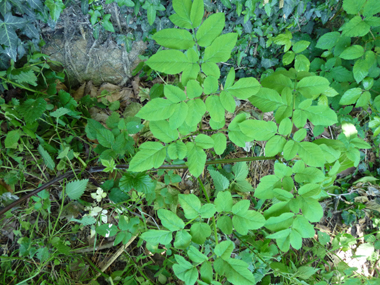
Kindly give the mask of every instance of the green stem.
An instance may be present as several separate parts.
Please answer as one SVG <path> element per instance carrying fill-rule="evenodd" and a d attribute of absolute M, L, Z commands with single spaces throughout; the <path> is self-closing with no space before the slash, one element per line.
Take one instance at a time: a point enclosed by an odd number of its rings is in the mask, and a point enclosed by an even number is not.
<path fill-rule="evenodd" d="M 198 181 L 202 189 L 206 199 L 208 203 L 212 203 L 211 202 L 203 184 L 200 178 L 198 176 Z M 212 220 L 214 229 L 215 242 L 217 246 L 218 244 L 218 240 L 217 231 L 216 227 L 215 216 L 212 216 Z"/>

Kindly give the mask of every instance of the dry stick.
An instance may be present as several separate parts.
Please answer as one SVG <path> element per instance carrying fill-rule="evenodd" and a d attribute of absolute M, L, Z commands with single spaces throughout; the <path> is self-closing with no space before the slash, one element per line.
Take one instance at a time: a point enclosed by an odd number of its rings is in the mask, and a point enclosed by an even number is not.
<path fill-rule="evenodd" d="M 119 249 L 108 261 L 101 269 L 101 272 L 104 272 L 124 251 L 137 237 L 139 235 L 135 235 L 124 245 L 119 248 Z M 94 279 L 95 280 L 102 274 L 100 273 L 98 273 Z"/>
<path fill-rule="evenodd" d="M 75 176 L 73 171 L 69 171 L 64 174 L 52 180 L 41 186 L 17 200 L 8 205 L 0 210 L 0 216 L 2 215 L 14 207 L 18 205 L 27 199 L 37 194 L 41 191 L 45 189 L 53 184 L 70 177 Z M 229 159 L 222 159 L 218 160 L 206 161 L 206 165 L 223 164 L 228 163 L 249 161 L 266 160 L 274 160 L 279 157 L 269 157 L 261 156 L 259 157 L 248 157 Z M 156 169 L 186 169 L 189 167 L 184 164 L 179 164 L 177 165 L 162 165 Z M 106 167 L 100 166 L 90 168 L 87 172 L 92 173 L 102 172 Z M 116 165 L 116 169 L 128 169 L 129 165 L 127 164 Z M 75 174 L 82 172 L 82 170 L 76 170 Z"/>

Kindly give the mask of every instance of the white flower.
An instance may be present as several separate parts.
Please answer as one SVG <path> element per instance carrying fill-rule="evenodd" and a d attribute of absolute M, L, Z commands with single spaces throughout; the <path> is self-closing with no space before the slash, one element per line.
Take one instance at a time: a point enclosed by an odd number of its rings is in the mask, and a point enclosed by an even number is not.
<path fill-rule="evenodd" d="M 100 201 L 108 195 L 105 193 L 104 193 L 103 189 L 99 187 L 99 189 L 98 187 L 96 193 L 91 193 L 91 197 L 97 201 L 98 202 L 102 202 Z"/>

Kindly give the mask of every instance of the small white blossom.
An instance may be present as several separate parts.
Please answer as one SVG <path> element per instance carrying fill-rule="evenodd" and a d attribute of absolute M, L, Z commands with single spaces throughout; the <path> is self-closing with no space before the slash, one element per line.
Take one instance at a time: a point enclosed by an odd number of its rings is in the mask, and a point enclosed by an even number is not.
<path fill-rule="evenodd" d="M 105 193 L 104 193 L 103 189 L 99 187 L 99 189 L 98 187 L 96 193 L 91 193 L 91 197 L 97 201 L 98 202 L 102 202 L 100 201 L 108 195 Z"/>

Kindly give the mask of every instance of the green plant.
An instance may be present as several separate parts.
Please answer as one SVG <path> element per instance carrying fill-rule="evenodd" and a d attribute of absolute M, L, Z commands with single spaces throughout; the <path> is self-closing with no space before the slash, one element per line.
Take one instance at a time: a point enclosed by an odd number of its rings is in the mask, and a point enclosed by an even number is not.
<path fill-rule="evenodd" d="M 249 264 L 231 257 L 234 247 L 232 241 L 219 242 L 221 233 L 244 236 L 248 234 L 276 240 L 279 250 L 286 252 L 292 247 L 300 250 L 303 238 L 310 238 L 315 234 L 311 222 L 317 222 L 323 217 L 323 210 L 317 200 L 328 192 L 335 179 L 336 174 L 353 165 L 359 165 L 359 148 L 371 148 L 368 144 L 354 135 L 347 137 L 342 133 L 339 140 L 318 139 L 312 142 L 304 141 L 307 132 L 304 126 L 308 120 L 321 130 L 338 122 L 336 113 L 322 100 L 327 92 L 331 97 L 337 95 L 327 79 L 309 72 L 310 62 L 304 55 L 297 55 L 295 67 L 289 70 L 281 69 L 262 77 L 261 84 L 254 78 L 242 78 L 235 82 L 235 72 L 232 67 L 222 89 L 219 84 L 220 70 L 217 63 L 228 60 L 237 40 L 237 34 L 231 33 L 221 34 L 224 27 L 224 17 L 222 13 L 213 14 L 203 21 L 203 1 L 173 1 L 173 7 L 176 12 L 170 19 L 182 29 L 167 29 L 157 32 L 153 37 L 157 43 L 168 49 L 159 51 L 147 60 L 146 64 L 155 71 L 168 74 L 181 74 L 178 86 L 164 83 L 164 98 L 153 99 L 143 106 L 136 116 L 149 121 L 149 129 L 159 141 L 143 143 L 131 161 L 129 171 L 140 172 L 161 166 L 165 160 L 173 163 L 187 159 L 186 163 L 191 174 L 198 177 L 203 173 L 207 158 L 206 150 L 213 148 L 216 154 L 222 154 L 226 148 L 226 138 L 242 148 L 249 140 L 266 141 L 265 153 L 268 158 L 276 156 L 278 160 L 275 164 L 275 174 L 263 177 L 254 192 L 254 197 L 268 203 L 266 208 L 257 207 L 258 211 L 250 210 L 250 201 L 239 198 L 234 202 L 230 191 L 245 192 L 254 190 L 245 180 L 248 171 L 245 163 L 236 163 L 232 169 L 235 176 L 231 185 L 228 178 L 219 172 L 209 169 L 217 191 L 209 193 L 204 188 L 202 180 L 198 178 L 200 189 L 204 196 L 204 203 L 194 194 L 178 195 L 178 200 L 185 216 L 175 214 L 180 209 L 158 209 L 158 216 L 166 230 L 148 230 L 141 237 L 150 244 L 161 244 L 177 253 L 173 269 L 178 278 L 188 284 L 217 282 L 225 278 L 233 284 L 255 284 L 253 275 L 247 268 Z M 246 112 L 238 113 L 226 129 L 225 112 L 235 113 L 235 99 L 248 100 L 263 112 L 274 111 L 274 121 L 252 120 Z M 293 52 L 299 53 L 306 49 L 309 43 L 302 41 L 293 45 Z M 209 118 L 210 128 L 205 128 L 203 121 L 206 111 Z M 286 35 L 285 44 L 291 45 L 290 35 Z M 205 243 L 211 244 L 209 249 L 202 253 Z M 293 133 L 293 125 L 299 129 Z M 193 263 L 186 260 L 184 256 L 189 258 Z M 200 271 L 202 281 L 198 280 Z"/>

